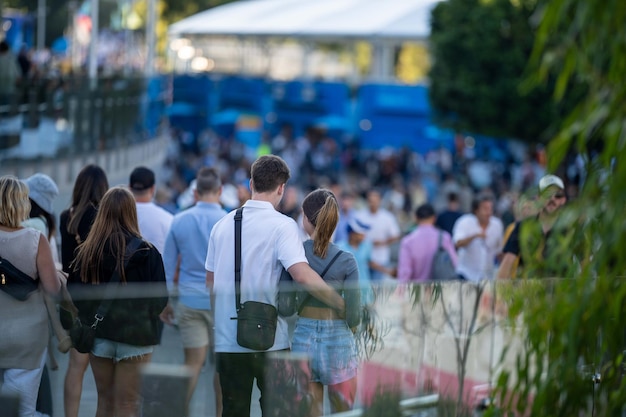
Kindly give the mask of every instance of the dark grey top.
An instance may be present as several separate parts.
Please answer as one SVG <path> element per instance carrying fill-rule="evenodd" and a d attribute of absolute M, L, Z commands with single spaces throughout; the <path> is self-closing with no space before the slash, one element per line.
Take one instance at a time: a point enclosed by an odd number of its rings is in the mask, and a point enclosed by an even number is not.
<path fill-rule="evenodd" d="M 323 278 L 326 283 L 337 290 L 344 297 L 346 308 L 346 320 L 349 327 L 353 327 L 359 324 L 361 319 L 361 311 L 359 281 L 358 268 L 354 255 L 344 250 L 327 272 Z M 331 243 L 328 249 L 326 257 L 323 259 L 313 254 L 313 240 L 304 241 L 304 247 L 307 259 L 311 267 L 319 274 L 323 272 L 327 265 L 340 250 L 338 246 Z M 328 307 L 326 304 L 310 295 L 303 304 L 304 306 L 321 307 Z"/>

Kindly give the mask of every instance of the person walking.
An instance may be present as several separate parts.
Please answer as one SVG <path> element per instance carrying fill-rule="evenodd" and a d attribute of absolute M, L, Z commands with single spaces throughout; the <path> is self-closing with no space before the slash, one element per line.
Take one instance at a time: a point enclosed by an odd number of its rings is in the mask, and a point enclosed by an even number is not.
<path fill-rule="evenodd" d="M 55 263 L 59 263 L 57 244 L 55 236 L 57 223 L 55 218 L 53 204 L 55 199 L 59 193 L 58 187 L 55 181 L 47 175 L 42 173 L 36 173 L 22 181 L 29 187 L 29 196 L 31 208 L 28 219 L 23 222 L 23 226 L 34 228 L 41 231 L 48 239 Z"/>
<path fill-rule="evenodd" d="M 43 298 L 44 293 L 54 297 L 59 293 L 61 282 L 57 275 L 48 240 L 39 230 L 22 226 L 22 222 L 28 218 L 30 210 L 28 185 L 12 176 L 2 176 L 0 180 L 0 256 L 5 259 L 34 280 L 42 283 L 23 301 L 14 298 L 5 291 L 0 291 L 0 369 L 0 396 L 16 396 L 20 398 L 19 417 L 32 417 L 36 412 L 36 403 L 46 358 L 46 354 L 49 338 L 48 313 Z"/>
<path fill-rule="evenodd" d="M 109 187 L 107 176 L 103 169 L 97 165 L 89 164 L 82 168 L 76 178 L 72 193 L 71 206 L 60 214 L 61 257 L 62 269 L 65 273 L 69 274 L 75 258 L 77 247 L 86 240 L 95 218 L 100 202 Z M 72 347 L 69 352 L 69 360 L 64 382 L 64 407 L 65 417 L 78 417 L 83 384 L 84 375 L 89 363 L 89 355 L 81 353 Z M 67 286 L 71 294 L 73 286 L 81 283 L 70 280 Z M 75 305 L 80 308 L 82 299 L 73 298 Z M 67 323 L 65 327 L 69 327 L 72 323 Z"/>
<path fill-rule="evenodd" d="M 206 271 L 204 267 L 210 234 L 214 224 L 227 213 L 219 204 L 222 187 L 221 178 L 214 168 L 203 167 L 198 171 L 193 191 L 196 202 L 194 206 L 174 216 L 172 224 L 166 240 L 163 257 L 170 299 L 177 293 L 178 301 L 175 312 L 170 301 L 161 315 L 161 319 L 166 323 L 172 325 L 176 323 L 180 331 L 184 352 L 185 364 L 193 373 L 188 387 L 187 402 L 188 407 L 195 389 L 199 375 L 205 362 L 209 348 L 213 343 L 213 322 L 210 299 L 206 286 Z M 214 380 L 216 403 L 216 415 L 221 416 L 221 393 L 216 373 Z M 173 281 L 177 270 L 179 274 L 177 284 Z"/>
<path fill-rule="evenodd" d="M 56 221 L 54 213 L 53 203 L 59 193 L 58 186 L 52 178 L 42 173 L 36 173 L 23 180 L 29 189 L 30 210 L 29 218 L 21 224 L 25 227 L 30 227 L 41 231 L 48 240 L 55 265 L 58 269 L 60 265 L 56 237 Z M 38 415 L 45 416 L 52 415 L 53 406 L 52 401 L 52 389 L 49 374 L 49 369 L 57 369 L 58 365 L 53 354 L 53 342 L 50 336 L 48 348 L 49 360 L 44 367 L 36 407 Z M 57 312 L 55 300 L 48 296 L 44 295 L 51 323 L 60 324 Z"/>
<path fill-rule="evenodd" d="M 384 277 L 394 277 L 396 273 L 395 269 L 391 263 L 391 245 L 397 242 L 401 239 L 401 231 L 397 220 L 391 212 L 381 206 L 381 192 L 375 188 L 367 192 L 367 200 L 368 208 L 359 212 L 359 216 L 368 224 L 370 225 L 370 229 L 367 234 L 367 238 L 372 242 L 373 246 L 371 257 L 372 264 L 370 274 L 373 282 L 380 284 Z"/>
<path fill-rule="evenodd" d="M 524 269 L 524 265 L 532 262 L 531 269 L 535 277 L 561 277 L 562 271 L 567 269 L 562 263 L 571 263 L 577 250 L 571 246 L 563 247 L 560 238 L 569 231 L 572 225 L 562 220 L 561 214 L 567 201 L 563 180 L 558 176 L 550 174 L 541 178 L 538 185 L 539 191 L 538 201 L 541 207 L 537 215 L 532 215 L 518 222 L 511 233 L 503 249 L 503 257 L 497 275 L 499 279 L 514 278 L 514 272 Z M 515 268 L 518 263 L 520 268 Z"/>
<path fill-rule="evenodd" d="M 173 219 L 173 215 L 153 202 L 156 192 L 155 174 L 152 170 L 146 167 L 141 166 L 134 169 L 131 174 L 129 180 L 129 187 L 135 199 L 136 203 L 137 216 L 141 235 L 144 239 L 154 245 L 162 255 L 165 247 L 165 241 Z"/>
<path fill-rule="evenodd" d="M 90 363 L 94 376 L 98 396 L 96 417 L 132 417 L 140 415 L 140 367 L 150 361 L 154 345 L 159 344 L 159 315 L 167 303 L 167 291 L 161 255 L 155 247 L 140 237 L 134 198 L 125 187 L 112 187 L 102 198 L 92 227 L 76 255 L 75 265 L 70 274 L 70 281 L 83 283 L 82 293 L 91 293 L 89 299 L 83 302 L 79 311 L 79 317 L 82 323 L 92 323 L 102 301 L 103 294 L 112 292 L 108 285 L 115 285 L 116 295 L 113 299 L 106 315 L 97 325 L 94 344 L 90 353 Z M 139 248 L 132 253 L 127 253 L 127 247 L 140 239 Z M 115 271 L 119 273 L 119 283 L 108 283 Z"/>
<path fill-rule="evenodd" d="M 445 209 L 437 216 L 435 224 L 438 228 L 448 232 L 448 234 L 452 235 L 455 222 L 464 214 L 460 210 L 460 203 L 458 194 L 454 192 L 449 192 L 447 195 L 447 204 Z"/>
<path fill-rule="evenodd" d="M 375 301 L 370 275 L 372 244 L 366 237 L 367 233 L 371 226 L 357 216 L 352 216 L 346 227 L 347 229 L 347 239 L 342 241 L 337 242 L 338 247 L 342 250 L 352 253 L 355 258 L 357 264 L 359 280 L 359 285 L 361 292 L 360 299 L 362 306 L 372 306 Z"/>
<path fill-rule="evenodd" d="M 294 220 L 278 212 L 276 208 L 283 196 L 290 172 L 284 160 L 274 155 L 265 155 L 258 158 L 251 167 L 251 198 L 243 205 L 241 249 L 241 301 L 258 301 L 276 306 L 276 302 L 282 268 L 286 269 L 295 281 L 303 285 L 312 295 L 343 314 L 344 302 L 340 295 L 325 283 L 308 264 L 299 236 L 298 226 Z M 216 363 L 222 391 L 223 407 L 222 417 L 241 417 L 250 415 L 252 385 L 255 379 L 261 394 L 261 407 L 263 411 L 263 396 L 267 395 L 265 380 L 265 362 L 267 351 L 289 350 L 289 337 L 286 319 L 279 317 L 273 346 L 266 351 L 257 351 L 242 347 L 237 342 L 237 321 L 231 319 L 237 316 L 235 305 L 235 211 L 228 214 L 215 224 L 211 233 L 205 265 L 207 285 L 212 292 L 214 310 Z"/>
<path fill-rule="evenodd" d="M 416 209 L 415 215 L 417 222 L 417 228 L 401 240 L 398 261 L 398 281 L 406 283 L 409 282 L 425 282 L 430 280 L 434 256 L 438 249 L 440 244 L 447 251 L 454 266 L 457 267 L 457 256 L 452 239 L 449 233 L 436 227 L 435 224 L 437 218 L 433 206 L 427 203 L 420 206 Z"/>
<path fill-rule="evenodd" d="M 349 252 L 343 251 L 336 245 L 330 242 L 339 218 L 339 206 L 335 196 L 327 189 L 317 189 L 306 196 L 302 204 L 304 229 L 312 238 L 304 243 L 305 252 L 310 265 L 318 273 L 326 272 L 323 277 L 324 281 L 342 294 L 345 301 L 345 319 L 338 314 L 336 310 L 316 298 L 306 296 L 301 304 L 292 340 L 292 351 L 306 354 L 309 358 L 311 374 L 311 380 L 309 386 L 313 399 L 311 415 L 316 416 L 323 414 L 324 387 L 327 387 L 331 412 L 335 413 L 352 410 L 356 394 L 358 361 L 354 334 L 361 320 L 361 310 L 358 266 L 354 256 Z"/>
<path fill-rule="evenodd" d="M 477 282 L 484 279 L 493 279 L 495 274 L 495 265 L 502 248 L 503 234 L 503 226 L 501 220 L 493 215 L 493 202 L 489 196 L 484 195 L 477 198 L 472 202 L 472 212 L 461 216 L 454 225 L 453 232 L 453 238 L 458 256 L 457 272 L 462 279 Z"/>

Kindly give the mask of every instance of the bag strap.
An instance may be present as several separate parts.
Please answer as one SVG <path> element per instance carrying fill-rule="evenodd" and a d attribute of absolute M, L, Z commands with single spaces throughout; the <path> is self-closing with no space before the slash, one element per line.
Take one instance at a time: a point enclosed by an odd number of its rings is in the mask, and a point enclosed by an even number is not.
<path fill-rule="evenodd" d="M 439 230 L 438 239 L 438 250 L 441 250 L 442 248 L 442 237 L 443 231 L 441 230 Z"/>
<path fill-rule="evenodd" d="M 236 311 L 240 310 L 241 303 L 240 292 L 241 268 L 241 230 L 242 218 L 243 206 L 237 209 L 234 217 L 235 223 L 235 281 L 236 307 Z"/>
<path fill-rule="evenodd" d="M 104 297 L 99 306 L 94 317 L 95 320 L 91 327 L 95 329 L 98 323 L 104 319 L 112 303 L 114 297 L 119 285 L 113 285 L 119 283 L 120 277 L 120 270 L 116 267 L 105 290 Z M 138 238 L 133 238 L 126 248 L 124 264 L 125 269 L 132 255 L 138 248 L 142 242 L 142 240 Z"/>
<path fill-rule="evenodd" d="M 323 270 L 319 276 L 323 278 L 330 268 L 338 258 L 343 252 L 344 251 L 340 250 L 338 252 L 331 260 L 326 266 L 324 270 Z M 307 292 L 305 297 L 300 306 L 298 310 L 298 313 L 300 313 L 304 306 L 306 302 L 310 298 L 311 294 Z"/>

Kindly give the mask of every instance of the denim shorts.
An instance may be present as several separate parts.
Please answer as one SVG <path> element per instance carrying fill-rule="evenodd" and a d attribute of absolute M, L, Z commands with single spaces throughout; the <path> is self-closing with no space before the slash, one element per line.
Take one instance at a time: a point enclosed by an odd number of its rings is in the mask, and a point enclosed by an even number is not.
<path fill-rule="evenodd" d="M 334 385 L 349 380 L 357 375 L 358 362 L 354 337 L 344 320 L 318 320 L 299 317 L 297 321 L 292 340 L 292 351 L 304 353 L 308 356 L 311 370 L 311 382 L 318 382 L 324 385 Z"/>
<path fill-rule="evenodd" d="M 91 352 L 94 356 L 111 359 L 115 362 L 136 358 L 135 359 L 140 358 L 145 355 L 152 353 L 154 348 L 153 346 L 136 346 L 100 338 L 96 338 Z"/>

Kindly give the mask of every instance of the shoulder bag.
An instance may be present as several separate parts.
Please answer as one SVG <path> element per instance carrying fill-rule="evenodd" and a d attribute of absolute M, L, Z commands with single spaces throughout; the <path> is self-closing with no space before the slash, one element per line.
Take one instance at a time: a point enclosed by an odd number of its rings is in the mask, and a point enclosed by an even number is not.
<path fill-rule="evenodd" d="M 19 301 L 25 301 L 30 295 L 30 294 L 38 289 L 39 282 L 20 270 L 7 260 L 1 257 L 0 258 L 0 289 Z"/>
<path fill-rule="evenodd" d="M 430 279 L 433 281 L 446 281 L 459 279 L 449 254 L 442 246 L 442 237 L 443 231 L 439 230 L 438 246 L 436 252 L 433 258 Z"/>
<path fill-rule="evenodd" d="M 280 316 L 288 317 L 300 312 L 304 306 L 304 302 L 311 296 L 308 292 L 304 296 L 297 291 L 297 286 L 288 272 L 283 269 L 279 284 L 279 290 L 277 298 L 278 311 Z M 330 261 L 320 275 L 323 278 L 332 265 L 343 252 L 340 250 Z"/>
<path fill-rule="evenodd" d="M 277 325 L 278 312 L 275 306 L 265 303 L 253 301 L 247 301 L 241 304 L 240 295 L 241 265 L 241 229 L 243 206 L 236 210 L 235 219 L 235 287 L 236 297 L 235 304 L 238 317 L 232 318 L 237 320 L 237 343 L 241 346 L 252 350 L 263 351 L 271 348 L 274 344 Z"/>

